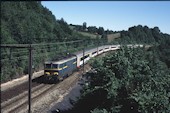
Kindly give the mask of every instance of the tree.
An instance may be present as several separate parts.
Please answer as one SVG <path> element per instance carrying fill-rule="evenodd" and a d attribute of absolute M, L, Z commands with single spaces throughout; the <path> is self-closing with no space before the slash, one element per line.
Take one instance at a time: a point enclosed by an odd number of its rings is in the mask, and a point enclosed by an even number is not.
<path fill-rule="evenodd" d="M 139 43 L 153 44 L 157 43 L 158 44 L 162 42 L 164 39 L 165 41 L 165 38 L 163 34 L 163 32 L 162 34 L 158 27 L 150 28 L 149 28 L 146 26 L 142 27 L 144 26 L 139 25 L 138 26 L 134 26 L 129 28 L 128 31 L 121 31 L 121 38 L 117 40 L 119 40 L 119 42 L 127 42 L 127 41 L 126 37 L 128 36 L 132 42 Z"/>
<path fill-rule="evenodd" d="M 87 27 L 87 23 L 85 21 L 83 24 L 83 30 L 85 31 Z"/>
<path fill-rule="evenodd" d="M 104 33 L 104 28 L 103 27 L 99 27 L 97 31 L 97 32 L 99 35 L 103 35 Z"/>
<path fill-rule="evenodd" d="M 42 5 L 40 2 L 32 1 L 34 2 L 2 2 L 1 5 L 2 14 L 1 15 L 1 38 L 2 44 L 28 44 L 33 43 L 31 44 L 40 43 L 54 43 L 64 41 L 80 40 L 85 39 L 89 40 L 89 37 L 81 35 L 72 31 L 69 27 L 70 27 L 64 19 L 57 20 L 50 10 Z M 18 58 L 10 60 L 8 56 L 9 56 L 8 50 L 4 50 L 0 52 L 4 55 L 2 61 L 4 58 L 3 64 L 5 65 L 1 66 L 3 75 L 2 74 L 3 81 L 1 82 L 5 82 L 16 77 L 20 74 L 27 74 L 27 60 L 24 60 L 20 58 Z M 43 49 L 43 51 L 42 52 L 37 50 L 35 55 L 39 54 L 43 54 L 44 55 L 39 55 L 34 59 L 36 59 L 34 63 L 37 65 L 36 70 L 38 70 L 43 67 L 43 62 L 48 58 L 49 60 L 53 60 L 57 54 L 55 49 L 52 51 L 46 47 L 39 47 L 39 49 Z M 19 53 L 17 48 L 15 51 L 14 49 L 14 57 L 18 57 L 27 56 L 29 55 L 27 53 L 23 54 L 17 54 L 15 53 Z M 73 46 L 69 48 L 74 48 L 72 47 L 76 45 L 71 45 Z M 18 68 L 12 68 L 12 66 Z M 55 47 L 50 47 L 52 48 L 57 48 Z M 78 45 L 81 46 L 83 45 Z M 76 48 L 78 47 L 77 45 Z M 7 62 L 9 63 L 4 63 Z"/>
<path fill-rule="evenodd" d="M 110 54 L 104 58 L 96 59 L 92 62 L 93 71 L 88 74 L 89 80 L 89 85 L 84 88 L 83 94 L 82 98 L 86 97 L 84 101 L 86 100 L 86 103 L 93 103 L 90 108 L 83 108 L 87 110 L 86 111 L 94 109 L 92 113 L 98 112 L 102 112 L 127 113 L 152 113 L 165 112 L 165 113 L 170 111 L 170 101 L 169 103 L 170 94 L 169 96 L 170 90 L 170 72 L 165 64 L 166 63 L 161 62 L 158 57 L 156 52 L 152 51 L 145 51 L 145 49 L 138 48 L 134 49 L 127 48 L 121 48 L 118 52 Z M 96 98 L 101 100 L 94 104 Z M 88 101 L 87 95 L 91 97 Z"/>
<path fill-rule="evenodd" d="M 93 33 L 97 33 L 97 30 L 96 26 L 90 26 L 86 29 L 88 29 L 88 32 Z"/>

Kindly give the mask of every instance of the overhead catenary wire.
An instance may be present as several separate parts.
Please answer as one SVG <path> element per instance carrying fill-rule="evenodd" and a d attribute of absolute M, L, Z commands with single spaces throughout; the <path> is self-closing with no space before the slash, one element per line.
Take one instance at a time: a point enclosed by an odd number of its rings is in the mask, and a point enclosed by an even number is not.
<path fill-rule="evenodd" d="M 29 57 L 25 56 L 28 55 L 28 50 L 21 50 L 23 51 L 19 50 L 20 48 L 21 49 L 29 48 L 30 46 L 34 48 L 34 50 L 32 50 L 34 53 L 35 55 L 37 51 L 39 51 L 46 50 L 45 54 L 44 52 L 38 52 L 38 54 L 44 54 L 48 56 L 49 53 L 54 52 L 53 50 L 55 50 L 55 53 L 52 53 L 52 54 L 64 52 L 71 52 L 71 51 L 75 52 L 84 48 L 80 46 L 81 47 L 75 48 L 74 47 L 71 49 L 67 49 L 71 46 L 75 46 L 73 45 L 69 45 L 68 47 L 68 44 L 72 44 L 77 43 L 79 44 L 77 45 L 82 45 L 78 43 L 83 41 L 84 40 L 75 40 L 77 41 L 61 42 L 53 43 L 49 43 L 33 44 L 1 44 L 1 47 L 4 48 L 8 48 L 9 50 L 12 49 L 17 48 L 18 50 L 14 51 L 16 52 L 12 52 L 2 53 L 1 56 L 5 57 L 6 54 L 6 57 L 10 57 L 8 58 L 1 59 L 1 61 L 13 60 L 16 59 L 14 60 L 18 59 L 16 60 L 22 59 L 26 59 Z M 58 46 L 62 44 L 66 44 L 67 45 L 60 46 Z M 90 46 L 92 47 L 94 46 L 91 45 L 89 45 L 88 47 L 87 45 L 88 49 Z M 18 55 L 21 55 L 21 52 L 23 56 L 19 56 L 18 58 Z M 55 46 L 56 44 L 56 47 L 49 47 L 51 46 Z M 49 48 L 44 48 L 47 46 Z M 65 48 L 67 50 L 62 50 Z M 38 56 L 37 54 L 36 58 Z M 25 55 L 23 55 L 24 53 Z M 16 56 L 17 54 L 17 58 Z M 12 55 L 12 59 L 11 57 Z M 37 47 L 38 46 L 40 47 Z M 41 47 L 42 46 L 44 47 Z"/>
<path fill-rule="evenodd" d="M 84 40 L 76 40 L 76 41 L 62 42 L 48 43 L 32 44 L 2 44 L 1 43 L 1 47 L 4 48 L 4 47 L 7 48 L 5 47 L 10 48 L 29 48 L 30 46 L 31 45 L 31 47 L 38 46 L 44 45 L 42 46 L 49 45 L 55 45 L 59 44 L 72 43 L 77 42 L 81 42 Z"/>
<path fill-rule="evenodd" d="M 83 47 L 78 47 L 78 48 L 71 48 L 71 49 L 67 48 L 66 50 L 61 49 L 61 50 L 59 49 L 58 50 L 56 48 L 50 48 L 50 50 L 47 50 L 47 49 L 39 49 L 37 50 L 37 49 L 33 50 L 33 52 L 34 54 L 37 54 L 36 52 L 39 51 L 38 54 L 41 54 L 45 52 L 41 50 L 46 50 L 45 53 L 51 53 L 51 52 L 66 52 L 67 51 L 69 52 L 69 51 L 73 51 L 74 50 L 74 51 L 77 50 L 77 51 L 83 48 Z M 6 54 L 6 56 L 8 56 L 9 57 L 9 55 L 12 55 L 12 57 L 14 57 L 14 58 L 19 58 L 19 57 L 15 57 L 16 55 L 18 56 L 18 55 L 21 55 L 20 52 L 15 52 L 15 54 L 12 53 L 11 54 L 9 53 L 9 54 Z M 29 54 L 27 53 L 29 51 L 25 52 L 25 54 L 22 54 L 24 56 Z M 54 51 L 54 50 L 56 50 Z M 42 52 L 41 51 L 42 51 Z M 5 55 L 4 56 L 5 56 Z"/>
<path fill-rule="evenodd" d="M 63 51 L 77 49 L 81 49 L 83 47 L 74 48 L 68 49 L 68 47 L 64 48 L 60 48 L 52 47 L 51 49 L 50 47 L 48 51 L 48 48 L 42 49 L 37 49 L 31 50 L 36 54 L 35 52 L 39 51 L 39 54 L 42 50 L 46 50 L 46 52 L 53 52 L 53 50 L 56 50 L 62 52 Z M 16 54 L 20 54 L 20 52 L 15 52 Z M 28 54 L 28 51 L 25 51 L 26 54 Z M 9 55 L 8 53 L 7 55 Z M 67 50 L 64 50 L 65 49 Z M 13 55 L 13 52 L 12 53 Z M 44 52 L 43 51 L 43 53 L 44 53 Z"/>
<path fill-rule="evenodd" d="M 52 54 L 56 54 L 56 53 L 62 53 L 63 51 L 64 53 L 69 52 L 74 50 L 76 50 L 75 52 L 78 51 L 79 49 L 82 49 L 83 47 L 77 49 L 73 49 L 71 48 L 71 49 L 63 50 L 61 51 L 59 50 L 59 51 L 56 51 L 54 52 L 54 51 L 49 51 L 49 52 L 46 52 L 44 53 L 44 52 L 40 53 L 38 55 L 37 54 L 33 55 L 33 58 L 36 58 L 36 57 L 41 57 L 40 55 L 46 55 L 48 56 Z M 5 58 L 5 59 L 1 59 L 1 61 L 4 61 L 7 60 L 8 61 L 9 60 L 10 61 L 10 60 L 20 60 L 20 59 L 25 59 L 28 60 L 28 56 L 24 55 L 24 56 L 19 56 L 19 57 L 12 56 L 12 58 Z M 36 50 L 33 50 L 33 54 L 34 54 L 34 53 Z M 42 57 L 43 57 L 43 56 Z"/>
<path fill-rule="evenodd" d="M 53 43 L 49 43 L 35 44 L 31 44 L 33 48 L 34 47 L 34 49 L 38 50 L 42 49 L 41 50 L 43 49 L 41 48 L 44 48 L 45 51 L 47 49 L 46 46 L 49 48 L 52 48 L 51 46 L 55 46 L 56 44 L 56 47 L 53 48 L 56 48 L 59 46 L 60 47 L 62 47 L 61 44 L 68 44 L 80 42 L 83 40 L 78 40 L 78 41 L 64 42 Z M 7 49 L 12 48 L 15 46 L 17 46 L 15 47 L 19 49 L 20 48 L 21 49 L 22 47 L 22 49 L 25 48 L 29 47 L 29 44 L 2 44 L 1 46 L 2 48 L 7 47 L 9 48 Z M 17 50 L 16 52 L 11 52 L 13 53 L 17 53 L 15 54 L 20 53 L 22 52 L 20 51 L 22 50 Z M 24 52 L 28 52 L 28 50 L 24 50 L 26 51 L 22 51 L 24 54 Z M 35 45 L 36 47 L 39 46 L 38 48 L 39 49 L 35 48 Z M 67 47 L 67 45 L 62 46 L 65 47 Z M 5 54 L 7 53 L 3 53 L 1 54 Z M 40 46 L 44 46 L 42 47 Z"/>

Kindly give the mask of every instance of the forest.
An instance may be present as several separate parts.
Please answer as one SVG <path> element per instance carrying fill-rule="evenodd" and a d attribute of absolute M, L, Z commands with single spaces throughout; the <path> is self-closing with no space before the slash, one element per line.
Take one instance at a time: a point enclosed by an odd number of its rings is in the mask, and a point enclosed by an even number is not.
<path fill-rule="evenodd" d="M 65 19 L 56 19 L 55 17 L 49 9 L 41 5 L 41 2 L 37 2 L 33 1 L 35 2 L 2 2 L 1 5 L 1 26 L 2 38 L 1 43 L 8 44 L 12 43 L 13 44 L 29 44 L 47 42 L 45 43 L 52 42 L 57 42 L 75 40 L 85 38 L 82 36 L 77 36 L 73 31 L 69 29 L 68 23 L 63 20 Z"/>
<path fill-rule="evenodd" d="M 67 55 L 67 53 L 71 53 L 76 51 L 81 50 L 85 47 L 89 47 L 90 48 L 96 45 L 99 40 L 95 40 L 90 38 L 90 37 L 79 34 L 70 29 L 68 23 L 62 18 L 57 20 L 49 9 L 43 6 L 42 6 L 41 2 L 35 1 L 31 2 L 2 2 L 1 5 L 1 44 L 40 44 L 35 46 L 33 52 L 33 59 L 34 71 L 37 71 L 43 69 L 43 65 L 44 61 L 51 60 L 55 60 L 60 57 Z M 1 48 L 1 82 L 5 82 L 21 76 L 28 73 L 28 49 L 19 49 L 13 48 L 11 49 L 7 48 Z M 78 41 L 74 43 L 63 43 L 70 41 Z M 54 44 L 47 44 L 52 43 Z M 102 40 L 99 41 L 102 42 Z"/>
<path fill-rule="evenodd" d="M 87 81 L 84 85 L 81 91 L 81 95 L 76 101 L 70 102 L 75 106 L 67 113 L 79 113 L 80 111 L 83 113 L 170 113 L 170 51 L 170 35 L 168 34 L 161 33 L 158 27 L 153 28 L 149 28 L 146 26 L 137 25 L 139 26 L 130 27 L 128 31 L 122 31 L 121 33 L 122 37 L 113 42 L 118 43 L 122 45 L 120 50 L 109 53 L 104 57 L 97 58 L 91 61 L 92 71 L 89 72 L 86 77 Z M 145 47 L 141 48 L 128 48 L 123 44 L 130 44 L 148 44 L 152 46 L 146 49 Z"/>
<path fill-rule="evenodd" d="M 142 113 L 170 113 L 170 72 L 168 67 L 165 62 L 161 61 L 161 59 L 157 53 L 155 49 L 149 50 L 151 49 L 146 50 L 145 48 L 137 48 L 133 49 L 133 48 L 122 47 L 119 51 L 113 52 L 102 58 L 93 59 L 95 60 L 91 63 L 93 70 L 87 74 L 87 82 L 84 86 L 80 96 L 77 101 L 72 102 L 75 107 L 68 113 L 77 113 L 81 111 L 83 113 Z"/>

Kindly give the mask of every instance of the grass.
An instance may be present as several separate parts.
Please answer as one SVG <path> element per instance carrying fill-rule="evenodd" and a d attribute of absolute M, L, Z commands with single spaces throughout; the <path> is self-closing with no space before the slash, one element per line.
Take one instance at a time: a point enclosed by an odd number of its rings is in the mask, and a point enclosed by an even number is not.
<path fill-rule="evenodd" d="M 108 41 L 109 42 L 113 41 L 114 39 L 122 37 L 121 36 L 121 34 L 119 33 L 113 33 L 115 34 L 111 34 L 107 35 Z"/>
<path fill-rule="evenodd" d="M 97 34 L 88 33 L 86 32 L 82 32 L 78 31 L 78 33 L 83 35 L 86 36 L 93 38 L 93 39 L 97 37 L 97 35 Z M 98 34 L 99 38 L 101 38 L 101 35 L 99 35 Z"/>

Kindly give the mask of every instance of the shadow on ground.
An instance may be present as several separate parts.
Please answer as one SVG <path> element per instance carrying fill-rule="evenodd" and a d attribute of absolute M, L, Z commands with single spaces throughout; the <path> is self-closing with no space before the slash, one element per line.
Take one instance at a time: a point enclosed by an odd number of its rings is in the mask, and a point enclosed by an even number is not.
<path fill-rule="evenodd" d="M 39 76 L 41 77 L 38 77 L 32 80 L 32 82 L 40 83 L 47 84 L 56 84 L 60 82 L 56 79 L 49 79 L 44 76 Z"/>

